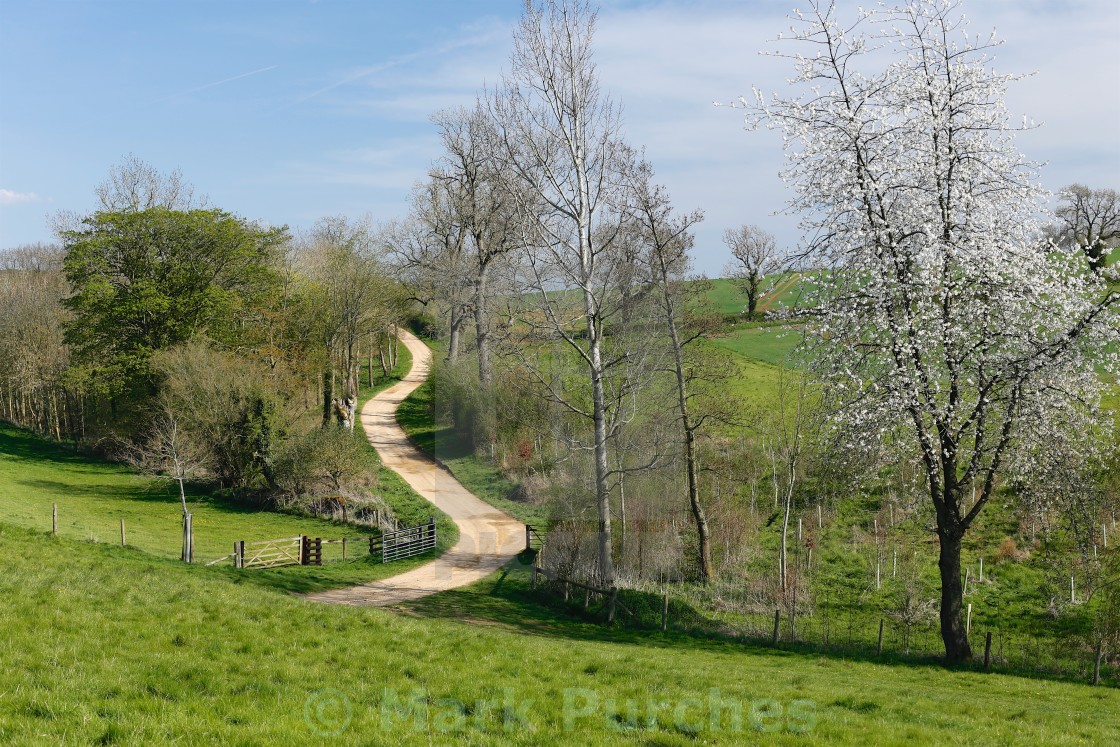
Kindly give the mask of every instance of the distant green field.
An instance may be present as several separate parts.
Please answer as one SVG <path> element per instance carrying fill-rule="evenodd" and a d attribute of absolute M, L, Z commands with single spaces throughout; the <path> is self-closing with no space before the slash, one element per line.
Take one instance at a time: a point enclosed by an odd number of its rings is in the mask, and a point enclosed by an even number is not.
<path fill-rule="evenodd" d="M 795 326 L 749 326 L 734 328 L 725 333 L 711 336 L 708 340 L 711 344 L 735 353 L 746 358 L 767 363 L 774 366 L 793 366 L 791 355 L 801 339 L 800 329 Z"/>
<path fill-rule="evenodd" d="M 45 745 L 349 745 L 602 746 L 935 744 L 1085 746 L 1120 743 L 1120 692 L 1114 689 L 941 668 L 933 663 L 894 664 L 777 650 L 726 640 L 707 641 L 675 634 L 614 630 L 495 594 L 510 577 L 500 573 L 474 586 L 430 597 L 405 616 L 381 609 L 324 606 L 239 582 L 244 576 L 228 568 L 193 567 L 105 544 L 93 545 L 0 524 L 0 599 L 0 653 L 5 669 L 0 691 L 0 743 L 17 747 Z M 516 571 L 518 594 L 526 595 L 524 569 Z"/>
<path fill-rule="evenodd" d="M 807 294 L 816 289 L 816 284 L 812 282 L 812 273 L 780 273 L 766 277 L 763 287 L 764 293 L 758 308 L 772 310 L 805 306 L 808 302 Z M 736 281 L 729 279 L 714 279 L 709 281 L 712 289 L 707 294 L 708 300 L 719 313 L 727 315 L 746 312 L 747 298 Z"/>

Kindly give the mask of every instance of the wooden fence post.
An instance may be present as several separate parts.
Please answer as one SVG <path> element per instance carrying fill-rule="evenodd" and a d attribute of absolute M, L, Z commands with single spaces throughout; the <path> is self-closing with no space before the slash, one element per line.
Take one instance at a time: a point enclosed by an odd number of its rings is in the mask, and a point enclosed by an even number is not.
<path fill-rule="evenodd" d="M 530 552 L 531 548 L 531 525 L 527 524 L 525 526 L 525 550 Z"/>
<path fill-rule="evenodd" d="M 346 547 L 347 540 L 344 536 L 342 539 L 342 560 L 346 560 L 347 556 L 347 552 Z"/>
<path fill-rule="evenodd" d="M 663 591 L 663 603 L 661 625 L 661 631 L 666 633 L 667 629 L 669 602 L 669 597 L 667 589 Z"/>
<path fill-rule="evenodd" d="M 243 542 L 234 541 L 233 546 L 234 546 L 233 559 L 234 568 L 241 568 L 243 560 L 242 549 Z"/>
<path fill-rule="evenodd" d="M 535 590 L 537 587 L 537 583 L 538 567 L 535 560 L 532 565 L 531 576 L 531 589 Z"/>
<path fill-rule="evenodd" d="M 611 588 L 608 605 L 608 613 L 607 620 L 608 624 L 613 623 L 615 617 L 615 613 L 617 600 L 617 595 L 618 591 L 617 588 Z"/>
<path fill-rule="evenodd" d="M 52 535 L 57 536 L 58 532 L 58 511 L 57 502 L 52 505 Z"/>
<path fill-rule="evenodd" d="M 1101 664 L 1104 655 L 1103 646 L 1103 639 L 1099 639 L 1097 643 L 1095 654 L 1094 668 L 1093 672 L 1092 685 L 1099 685 Z"/>
<path fill-rule="evenodd" d="M 877 655 L 881 656 L 883 649 L 884 627 L 884 621 L 881 617 L 879 623 L 877 645 Z"/>
<path fill-rule="evenodd" d="M 772 640 L 772 645 L 777 646 L 779 639 L 780 610 L 776 608 L 774 616 L 774 622 Z"/>
<path fill-rule="evenodd" d="M 125 523 L 123 517 L 120 520 L 120 527 L 121 545 L 126 547 L 126 536 Z"/>
<path fill-rule="evenodd" d="M 992 638 L 992 634 L 990 631 L 986 633 L 984 657 L 984 669 L 987 670 L 990 668 L 991 652 Z"/>

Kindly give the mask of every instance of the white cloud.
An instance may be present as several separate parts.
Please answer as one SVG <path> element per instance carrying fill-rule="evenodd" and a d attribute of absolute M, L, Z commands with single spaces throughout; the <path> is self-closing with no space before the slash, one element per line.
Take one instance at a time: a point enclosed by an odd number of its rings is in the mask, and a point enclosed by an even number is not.
<path fill-rule="evenodd" d="M 8 205 L 39 202 L 41 198 L 35 193 L 31 192 L 27 193 L 23 193 L 7 189 L 0 188 L 0 204 Z"/>

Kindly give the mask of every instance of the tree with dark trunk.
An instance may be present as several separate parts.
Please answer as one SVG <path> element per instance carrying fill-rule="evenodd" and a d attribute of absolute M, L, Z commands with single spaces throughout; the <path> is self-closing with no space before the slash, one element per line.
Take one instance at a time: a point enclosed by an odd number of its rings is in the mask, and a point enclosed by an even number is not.
<path fill-rule="evenodd" d="M 731 251 L 733 258 L 726 266 L 724 270 L 728 277 L 736 281 L 747 298 L 747 319 L 755 319 L 758 305 L 763 293 L 763 284 L 767 276 L 783 268 L 783 259 L 777 249 L 776 241 L 771 234 L 755 225 L 744 225 L 736 229 L 727 229 L 724 233 L 723 240 Z"/>
<path fill-rule="evenodd" d="M 811 55 L 789 54 L 797 71 L 793 82 L 809 89 L 802 97 L 758 99 L 750 123 L 770 122 L 782 129 L 791 152 L 786 177 L 797 192 L 790 209 L 803 215 L 804 235 L 817 237 L 810 249 L 832 271 L 822 278 L 821 302 L 810 326 L 810 359 L 829 387 L 837 422 L 857 445 L 899 444 L 921 459 L 940 543 L 941 631 L 947 659 L 958 662 L 972 657 L 962 615 L 961 547 L 964 537 L 1006 477 L 1030 473 L 1032 449 L 1093 428 L 1101 387 L 1093 366 L 1116 367 L 1105 346 L 1118 336 L 1117 294 L 1099 274 L 1087 273 L 1078 247 L 1037 250 L 1041 196 L 1032 167 L 1016 149 L 1002 97 L 1010 77 L 993 74 L 984 55 L 998 42 L 967 35 L 957 1 L 925 0 L 905 6 L 860 12 L 853 22 L 840 18 L 835 4 L 814 1 L 795 26 L 791 42 L 811 48 Z M 896 31 L 870 39 L 872 26 Z M 886 59 L 885 69 L 867 70 Z M 1071 448 L 1074 459 L 1089 456 Z"/>
<path fill-rule="evenodd" d="M 1056 232 L 1058 240 L 1078 247 L 1085 255 L 1092 270 L 1100 274 L 1106 267 L 1109 251 L 1117 246 L 1120 236 L 1120 193 L 1112 189 L 1093 189 L 1081 184 L 1072 184 L 1059 192 L 1060 202 L 1055 212 L 1057 219 Z"/>

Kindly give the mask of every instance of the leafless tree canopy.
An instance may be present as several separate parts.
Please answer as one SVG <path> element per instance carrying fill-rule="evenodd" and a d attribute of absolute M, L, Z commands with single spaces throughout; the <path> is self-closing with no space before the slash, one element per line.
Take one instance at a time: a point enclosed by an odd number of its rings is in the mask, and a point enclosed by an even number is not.
<path fill-rule="evenodd" d="M 1058 234 L 1059 241 L 1078 246 L 1085 254 L 1093 271 L 1102 272 L 1107 262 L 1109 250 L 1116 247 L 1120 234 L 1120 193 L 1112 189 L 1093 189 L 1081 184 L 1072 184 L 1060 192 L 1061 201 L 1056 211 Z"/>
<path fill-rule="evenodd" d="M 205 206 L 207 201 L 205 197 L 195 197 L 193 186 L 184 180 L 179 168 L 166 175 L 159 172 L 155 167 L 130 153 L 111 169 L 109 177 L 94 190 L 102 210 L 112 212 L 133 212 L 159 207 L 171 210 L 189 210 Z"/>
<path fill-rule="evenodd" d="M 783 267 L 783 258 L 777 248 L 774 236 L 756 225 L 743 225 L 738 228 L 725 230 L 723 237 L 724 242 L 731 251 L 733 258 L 725 267 L 726 276 L 737 281 L 748 300 L 747 312 L 749 318 L 754 318 L 763 290 L 763 284 L 767 275 L 780 271 Z"/>

